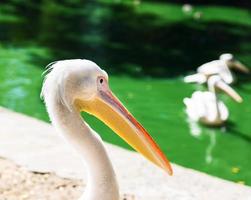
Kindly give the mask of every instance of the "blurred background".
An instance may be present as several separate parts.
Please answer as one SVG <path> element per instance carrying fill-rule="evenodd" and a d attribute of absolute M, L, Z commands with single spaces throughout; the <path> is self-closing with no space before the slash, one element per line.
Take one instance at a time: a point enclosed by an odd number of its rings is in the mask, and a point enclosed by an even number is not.
<path fill-rule="evenodd" d="M 42 74 L 47 64 L 56 60 L 74 58 L 84 58 L 92 60 L 108 72 L 110 76 L 110 86 L 114 92 L 134 115 L 150 132 L 172 162 L 229 180 L 243 184 L 251 185 L 251 90 L 251 79 L 248 75 L 236 74 L 238 80 L 233 87 L 240 93 L 244 100 L 243 104 L 237 104 L 226 96 L 221 96 L 230 111 L 230 120 L 226 125 L 219 128 L 211 128 L 192 123 L 188 120 L 184 109 L 183 98 L 190 96 L 194 90 L 205 90 L 204 86 L 183 83 L 183 77 L 194 72 L 199 65 L 218 58 L 221 53 L 232 53 L 240 61 L 251 67 L 251 3 L 246 0 L 233 1 L 199 0 L 189 1 L 177 0 L 170 1 L 158 0 L 98 0 L 94 1 L 74 0 L 65 0 L 61 1 L 53 0 L 1 0 L 0 7 L 0 105 L 29 115 L 45 121 L 49 121 L 44 105 L 39 96 L 43 79 Z M 93 117 L 83 114 L 86 119 L 96 131 L 103 133 L 102 138 L 106 141 L 126 148 L 130 148 L 108 128 Z"/>

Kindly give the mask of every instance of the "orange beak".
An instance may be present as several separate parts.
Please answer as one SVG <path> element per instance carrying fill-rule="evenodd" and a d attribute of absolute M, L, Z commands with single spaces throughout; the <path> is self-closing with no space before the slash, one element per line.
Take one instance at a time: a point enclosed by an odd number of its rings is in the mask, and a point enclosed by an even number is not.
<path fill-rule="evenodd" d="M 87 101 L 77 100 L 75 105 L 82 111 L 87 112 L 95 116 L 102 121 L 108 126 L 138 152 L 139 152 L 149 160 L 167 172 L 168 172 L 171 176 L 173 172 L 170 163 L 154 140 L 144 128 L 132 115 L 123 105 L 118 99 L 110 90 L 107 85 L 107 88 L 99 90 L 97 95 L 91 100 Z"/>

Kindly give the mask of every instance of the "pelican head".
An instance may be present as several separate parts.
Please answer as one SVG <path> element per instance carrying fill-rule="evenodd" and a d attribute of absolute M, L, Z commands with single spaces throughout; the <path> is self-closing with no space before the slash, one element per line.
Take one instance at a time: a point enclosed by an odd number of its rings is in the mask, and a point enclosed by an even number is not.
<path fill-rule="evenodd" d="M 220 60 L 225 61 L 229 68 L 232 68 L 240 71 L 244 73 L 248 73 L 250 72 L 249 68 L 244 65 L 239 61 L 235 59 L 233 55 L 229 53 L 224 53 L 226 54 L 222 54 L 220 57 Z"/>
<path fill-rule="evenodd" d="M 76 111 L 81 112 L 83 111 L 95 116 L 102 121 L 136 150 L 152 162 L 166 171 L 170 174 L 172 174 L 172 170 L 168 160 L 149 134 L 133 116 L 129 112 L 112 92 L 109 87 L 107 73 L 92 61 L 80 59 L 76 59 L 74 60 L 65 60 L 56 62 L 49 68 L 50 72 L 46 77 L 42 91 L 45 101 L 53 95 L 56 97 L 57 101 L 63 105 L 71 112 Z"/>
<path fill-rule="evenodd" d="M 224 92 L 228 95 L 234 100 L 239 103 L 241 103 L 243 101 L 241 96 L 232 88 L 226 83 L 225 83 L 219 75 L 212 75 L 208 80 L 208 87 L 211 92 L 215 92 L 215 90 L 220 90 Z"/>
<path fill-rule="evenodd" d="M 234 59 L 233 55 L 229 53 L 225 53 L 225 54 L 220 55 L 219 59 L 225 61 L 232 61 Z"/>

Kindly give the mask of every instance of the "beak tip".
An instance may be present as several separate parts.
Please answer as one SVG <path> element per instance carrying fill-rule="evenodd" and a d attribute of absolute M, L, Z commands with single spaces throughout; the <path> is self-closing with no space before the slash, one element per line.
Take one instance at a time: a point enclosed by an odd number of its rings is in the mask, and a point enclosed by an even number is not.
<path fill-rule="evenodd" d="M 169 170 L 164 170 L 169 176 L 173 176 L 173 170 L 171 169 L 167 169 Z"/>
<path fill-rule="evenodd" d="M 168 173 L 171 177 L 173 174 L 173 170 L 171 168 L 169 171 L 168 169 Z"/>
<path fill-rule="evenodd" d="M 238 103 L 242 103 L 243 102 L 243 98 L 240 96 L 236 98 L 236 100 Z"/>
<path fill-rule="evenodd" d="M 164 169 L 165 173 L 166 171 L 171 177 L 173 175 L 173 171 L 172 167 L 170 163 L 168 163 Z"/>

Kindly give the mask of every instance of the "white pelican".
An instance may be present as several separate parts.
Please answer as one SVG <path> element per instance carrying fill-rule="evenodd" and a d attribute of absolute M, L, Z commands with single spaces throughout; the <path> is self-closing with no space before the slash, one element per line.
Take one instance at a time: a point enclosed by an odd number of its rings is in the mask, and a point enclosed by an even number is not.
<path fill-rule="evenodd" d="M 199 67 L 198 66 L 197 73 L 195 74 L 184 77 L 184 81 L 188 83 L 192 82 L 196 82 L 200 84 L 205 83 L 210 76 L 213 75 L 219 75 L 227 84 L 231 84 L 234 80 L 233 76 L 230 70 L 231 69 L 236 69 L 240 71 L 245 73 L 249 73 L 249 69 L 239 61 L 235 60 L 232 54 L 226 53 L 228 54 L 222 54 L 219 59 L 220 60 L 215 60 L 204 64 Z"/>
<path fill-rule="evenodd" d="M 184 4 L 182 7 L 182 11 L 186 14 L 190 14 L 193 10 L 193 6 L 190 4 Z"/>
<path fill-rule="evenodd" d="M 109 88 L 108 81 L 108 76 L 106 72 L 99 68 L 95 63 L 88 60 L 76 59 L 72 60 L 65 60 L 52 63 L 48 71 L 50 71 L 47 75 L 44 81 L 41 94 L 43 96 L 49 116 L 54 126 L 63 136 L 81 155 L 87 171 L 88 176 L 87 185 L 84 195 L 79 199 L 84 200 L 119 200 L 119 191 L 114 171 L 100 136 L 82 119 L 80 112 L 84 111 L 95 116 L 107 125 L 134 148 L 152 162 L 166 171 L 171 175 L 172 171 L 169 162 L 158 146 L 144 128 L 136 120 L 122 104 L 113 94 Z"/>
<path fill-rule="evenodd" d="M 194 121 L 198 121 L 204 124 L 208 125 L 217 126 L 221 125 L 228 119 L 229 113 L 227 108 L 223 102 L 219 100 L 218 100 L 217 96 L 216 89 L 219 89 L 225 92 L 236 101 L 240 103 L 241 101 L 242 103 L 242 98 L 229 86 L 222 80 L 220 76 L 216 75 L 212 76 L 208 79 L 208 87 L 209 91 L 197 91 L 192 94 L 191 98 L 184 98 L 183 102 L 186 106 L 186 111 L 190 119 Z"/>

